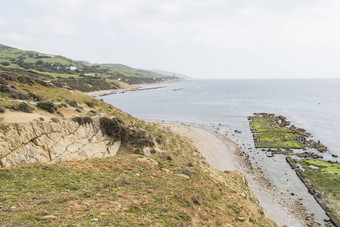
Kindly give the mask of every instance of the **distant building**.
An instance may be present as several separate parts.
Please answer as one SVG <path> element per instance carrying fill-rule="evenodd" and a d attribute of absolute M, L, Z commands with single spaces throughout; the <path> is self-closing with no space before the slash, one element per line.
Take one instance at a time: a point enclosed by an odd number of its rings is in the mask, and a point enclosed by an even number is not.
<path fill-rule="evenodd" d="M 46 54 L 43 56 L 50 58 L 54 58 L 54 55 L 52 54 Z"/>
<path fill-rule="evenodd" d="M 54 55 L 52 54 L 38 54 L 39 57 L 52 58 L 54 58 Z"/>
<path fill-rule="evenodd" d="M 92 73 L 85 73 L 84 76 L 93 77 L 94 77 L 96 76 Z"/>
<path fill-rule="evenodd" d="M 72 71 L 74 71 L 78 69 L 78 68 L 74 66 L 70 66 L 69 69 Z"/>

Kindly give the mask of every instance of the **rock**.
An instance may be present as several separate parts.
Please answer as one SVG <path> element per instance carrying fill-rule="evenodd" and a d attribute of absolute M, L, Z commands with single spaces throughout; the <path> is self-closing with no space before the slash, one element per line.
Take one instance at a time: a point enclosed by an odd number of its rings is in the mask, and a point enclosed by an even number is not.
<path fill-rule="evenodd" d="M 190 180 L 190 177 L 188 175 L 182 174 L 178 174 L 176 175 L 184 179 L 189 180 Z"/>
<path fill-rule="evenodd" d="M 44 210 L 40 213 L 43 215 L 44 215 L 44 216 L 49 214 L 50 213 L 46 210 Z"/>
<path fill-rule="evenodd" d="M 57 217 L 53 215 L 46 215 L 42 217 L 41 218 L 41 219 L 46 220 L 53 220 L 57 219 Z"/>
<path fill-rule="evenodd" d="M 238 221 L 243 222 L 245 221 L 245 217 L 240 216 L 238 217 L 237 218 Z"/>
<path fill-rule="evenodd" d="M 153 167 L 158 165 L 158 162 L 150 158 L 139 158 L 136 160 L 138 164 L 144 167 Z"/>
<path fill-rule="evenodd" d="M 247 198 L 246 194 L 244 193 L 240 193 L 239 195 L 243 198 Z"/>
<path fill-rule="evenodd" d="M 170 170 L 165 168 L 161 168 L 161 170 L 167 173 L 168 173 L 172 172 Z"/>
<path fill-rule="evenodd" d="M 107 153 L 106 157 L 110 157 L 115 156 L 120 147 L 121 143 L 121 141 L 116 141 L 112 146 L 108 147 L 108 155 Z"/>
<path fill-rule="evenodd" d="M 0 163 L 2 167 L 8 167 L 22 164 L 38 162 L 45 163 L 54 163 L 63 161 L 78 160 L 83 160 L 89 158 L 99 158 L 115 156 L 122 142 L 118 141 L 113 142 L 112 139 L 104 135 L 101 131 L 98 120 L 93 119 L 93 123 L 81 125 L 73 121 L 57 119 L 53 121 L 43 122 L 36 120 L 26 123 L 17 123 L 9 124 L 6 135 L 0 132 Z M 151 152 L 150 149 L 145 149 L 145 153 Z"/>
<path fill-rule="evenodd" d="M 86 155 L 87 158 L 93 158 L 100 157 L 104 157 L 105 154 L 107 150 L 107 146 L 106 145 L 104 142 L 99 142 L 101 143 L 91 143 L 83 147 L 82 150 Z"/>
<path fill-rule="evenodd" d="M 151 155 L 150 150 L 150 148 L 149 147 L 145 147 L 144 149 L 143 147 L 143 151 L 144 155 Z"/>

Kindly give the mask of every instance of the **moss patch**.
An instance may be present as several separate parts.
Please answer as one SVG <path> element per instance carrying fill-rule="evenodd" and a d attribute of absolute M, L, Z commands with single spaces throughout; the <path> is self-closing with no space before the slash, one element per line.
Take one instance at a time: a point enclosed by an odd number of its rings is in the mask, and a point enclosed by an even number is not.
<path fill-rule="evenodd" d="M 290 125 L 290 122 L 286 120 L 286 118 L 282 116 L 276 116 L 273 114 L 262 113 L 260 114 L 255 114 L 249 117 L 251 130 L 252 131 L 255 145 L 258 148 L 271 148 L 294 149 L 300 149 L 308 147 L 317 149 L 322 152 L 326 151 L 327 149 L 323 144 L 310 140 L 306 139 L 311 135 L 305 130 L 301 128 L 297 128 L 293 125 Z"/>
<path fill-rule="evenodd" d="M 300 160 L 299 163 L 305 171 L 302 173 L 319 193 L 323 199 L 327 201 L 330 205 L 339 220 L 340 220 L 340 164 L 322 160 Z"/>

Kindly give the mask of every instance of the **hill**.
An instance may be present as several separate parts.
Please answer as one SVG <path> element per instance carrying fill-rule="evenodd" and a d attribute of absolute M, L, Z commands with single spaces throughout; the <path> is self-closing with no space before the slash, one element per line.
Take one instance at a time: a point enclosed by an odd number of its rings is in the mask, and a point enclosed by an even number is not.
<path fill-rule="evenodd" d="M 164 82 L 170 80 L 179 79 L 150 71 L 137 69 L 127 66 L 119 64 L 95 64 L 83 61 L 78 61 L 57 55 L 40 53 L 35 51 L 27 51 L 14 48 L 3 45 L 0 44 L 0 65 L 7 68 L 25 70 L 29 70 L 47 76 L 56 86 L 60 87 L 66 84 L 72 89 L 88 92 L 89 91 L 104 90 L 120 88 L 120 83 L 134 84 Z M 85 85 L 89 83 L 89 87 Z"/>
<path fill-rule="evenodd" d="M 237 172 L 220 172 L 211 168 L 200 156 L 190 141 L 156 124 L 139 120 L 104 102 L 80 92 L 57 87 L 50 80 L 52 76 L 18 68 L 12 69 L 1 67 L 0 72 L 0 141 L 0 226 L 32 226 L 87 225 L 105 226 L 109 225 L 120 226 L 278 226 L 265 217 L 241 174 Z"/>
<path fill-rule="evenodd" d="M 186 75 L 179 73 L 172 72 L 163 70 L 151 69 L 150 71 L 161 74 L 167 76 L 178 77 L 184 79 L 194 79 Z"/>

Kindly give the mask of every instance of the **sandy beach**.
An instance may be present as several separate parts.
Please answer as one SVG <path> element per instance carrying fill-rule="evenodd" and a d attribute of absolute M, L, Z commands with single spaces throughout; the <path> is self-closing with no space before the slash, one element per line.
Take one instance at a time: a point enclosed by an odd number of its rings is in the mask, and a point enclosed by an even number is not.
<path fill-rule="evenodd" d="M 286 225 L 290 227 L 295 227 L 306 226 L 305 220 L 308 215 L 303 207 L 292 200 L 287 196 L 281 193 L 266 180 L 263 175 L 261 169 L 251 166 L 247 160 L 239 151 L 237 144 L 229 139 L 211 131 L 204 129 L 169 123 L 159 123 L 163 126 L 174 132 L 186 137 L 193 142 L 197 149 L 204 157 L 209 164 L 214 168 L 221 171 L 232 171 L 237 170 L 245 175 L 249 186 L 256 197 L 266 216 L 267 217 L 273 220 L 280 226 Z"/>

